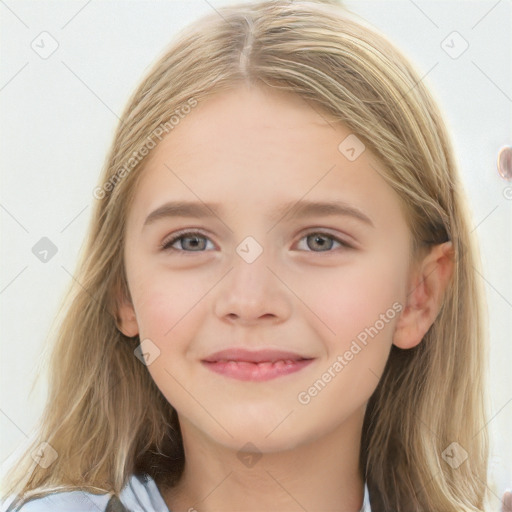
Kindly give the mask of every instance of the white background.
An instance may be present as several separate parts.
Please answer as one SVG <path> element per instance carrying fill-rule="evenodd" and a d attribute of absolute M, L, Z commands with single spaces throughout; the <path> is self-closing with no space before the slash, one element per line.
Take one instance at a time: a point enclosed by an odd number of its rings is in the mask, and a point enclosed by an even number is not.
<path fill-rule="evenodd" d="M 168 45 L 176 31 L 203 14 L 230 1 L 32 1 L 0 0 L 0 31 L 2 54 L 0 73 L 0 101 L 2 116 L 0 139 L 1 170 L 0 221 L 2 234 L 0 280 L 2 370 L 1 374 L 0 457 L 4 470 L 9 456 L 26 441 L 42 410 L 46 394 L 46 368 L 41 366 L 48 331 L 75 267 L 77 256 L 88 224 L 95 187 L 119 116 L 130 94 L 148 68 Z M 512 143 L 511 0 L 473 1 L 369 1 L 353 0 L 344 3 L 379 29 L 411 59 L 442 108 L 452 137 L 472 212 L 472 222 L 481 244 L 485 287 L 487 293 L 491 346 L 492 418 L 489 423 L 493 445 L 491 469 L 497 495 L 512 484 L 512 196 L 504 193 L 512 184 L 499 177 L 496 167 L 497 152 L 503 145 Z M 456 59 L 447 54 L 441 44 L 455 30 L 470 44 L 467 50 Z M 43 237 L 48 237 L 57 247 L 58 253 L 45 264 L 35 257 L 31 248 Z M 58 44 L 57 50 L 44 60 L 32 48 L 47 31 Z M 41 375 L 30 395 L 30 388 L 36 375 Z M 464 42 L 455 39 L 455 48 Z"/>

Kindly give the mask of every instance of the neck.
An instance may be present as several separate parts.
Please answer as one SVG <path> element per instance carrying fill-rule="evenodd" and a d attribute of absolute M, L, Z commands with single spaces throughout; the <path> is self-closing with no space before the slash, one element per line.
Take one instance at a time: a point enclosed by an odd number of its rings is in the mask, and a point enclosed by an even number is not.
<path fill-rule="evenodd" d="M 189 423 L 180 420 L 186 459 L 183 475 L 176 486 L 162 493 L 170 512 L 224 512 L 235 511 L 256 512 L 276 510 L 290 512 L 318 511 L 341 512 L 359 512 L 363 504 L 364 482 L 359 470 L 359 455 L 363 413 L 353 416 L 333 431 L 315 440 L 285 451 L 262 453 L 241 453 L 214 442 L 211 438 L 207 438 Z"/>

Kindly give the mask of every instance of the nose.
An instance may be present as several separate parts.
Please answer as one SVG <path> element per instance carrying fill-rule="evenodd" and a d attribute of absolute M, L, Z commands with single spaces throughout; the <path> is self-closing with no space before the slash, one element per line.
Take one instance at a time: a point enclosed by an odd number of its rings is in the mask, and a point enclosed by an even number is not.
<path fill-rule="evenodd" d="M 292 308 L 291 297 L 292 293 L 285 283 L 284 276 L 279 275 L 278 266 L 270 261 L 270 251 L 263 251 L 252 263 L 235 253 L 232 261 L 232 266 L 217 287 L 214 305 L 214 314 L 224 322 L 246 325 L 261 323 L 280 323 L 289 318 Z"/>

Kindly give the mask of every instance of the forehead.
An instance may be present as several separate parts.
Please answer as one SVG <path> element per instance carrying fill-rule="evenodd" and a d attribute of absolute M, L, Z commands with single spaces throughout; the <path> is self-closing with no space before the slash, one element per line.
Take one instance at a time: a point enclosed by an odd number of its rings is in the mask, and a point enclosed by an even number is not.
<path fill-rule="evenodd" d="M 224 204 L 225 209 L 239 212 L 246 207 L 263 214 L 264 208 L 275 209 L 282 204 L 302 200 L 344 201 L 364 210 L 379 223 L 384 210 L 392 222 L 397 222 L 401 214 L 398 197 L 381 176 L 382 168 L 376 158 L 371 154 L 345 125 L 329 122 L 320 110 L 298 96 L 268 89 L 241 87 L 230 91 L 219 93 L 199 103 L 151 152 L 135 193 L 132 214 L 140 223 L 144 214 L 169 200 L 183 200 Z M 355 146 L 356 154 L 347 152 L 347 146 Z"/>

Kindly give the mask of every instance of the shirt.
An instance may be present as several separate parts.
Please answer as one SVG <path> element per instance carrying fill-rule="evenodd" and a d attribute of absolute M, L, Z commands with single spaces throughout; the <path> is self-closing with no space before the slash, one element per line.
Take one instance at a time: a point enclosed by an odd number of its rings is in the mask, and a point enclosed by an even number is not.
<path fill-rule="evenodd" d="M 123 507 L 115 503 L 115 499 L 110 502 L 112 494 L 95 494 L 85 491 L 75 490 L 51 493 L 43 497 L 35 498 L 28 501 L 20 507 L 16 509 L 15 498 L 9 497 L 8 501 L 2 502 L 0 512 L 123 512 Z M 148 474 L 138 475 L 132 474 L 127 483 L 120 492 L 119 499 L 127 512 L 170 512 L 154 480 Z M 368 491 L 365 485 L 364 503 L 361 512 L 371 512 L 369 506 Z"/>

